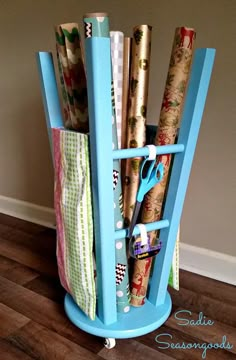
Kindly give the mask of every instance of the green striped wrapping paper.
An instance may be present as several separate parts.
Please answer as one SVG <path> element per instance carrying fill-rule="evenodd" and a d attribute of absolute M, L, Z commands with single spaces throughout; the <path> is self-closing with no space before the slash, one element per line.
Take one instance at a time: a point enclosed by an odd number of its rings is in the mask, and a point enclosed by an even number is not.
<path fill-rule="evenodd" d="M 94 270 L 92 254 L 93 240 L 93 228 L 92 209 L 88 141 L 88 135 L 62 129 L 53 129 L 54 164 L 55 166 L 55 207 L 57 227 L 57 260 L 60 279 L 62 285 L 71 295 L 82 311 L 93 320 L 95 319 L 96 297 L 94 275 Z"/>

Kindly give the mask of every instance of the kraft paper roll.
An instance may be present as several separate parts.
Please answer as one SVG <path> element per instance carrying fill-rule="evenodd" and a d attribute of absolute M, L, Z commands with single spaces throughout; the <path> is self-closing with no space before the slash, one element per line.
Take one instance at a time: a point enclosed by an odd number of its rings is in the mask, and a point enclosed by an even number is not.
<path fill-rule="evenodd" d="M 88 114 L 88 107 L 87 94 L 86 79 L 81 46 L 79 30 L 78 29 L 78 24 L 74 23 L 69 23 L 67 24 L 62 24 L 55 27 L 57 43 L 57 47 L 59 56 L 59 72 L 61 67 L 61 72 L 63 75 L 63 82 L 61 78 L 62 91 L 66 90 L 66 99 L 68 103 L 70 121 L 66 121 L 71 124 L 70 128 L 85 133 L 89 131 Z"/>
<path fill-rule="evenodd" d="M 123 80 L 123 62 L 124 40 L 124 34 L 119 31 L 110 31 L 111 45 L 112 69 L 113 76 L 114 94 L 115 100 L 115 104 L 116 122 L 117 132 L 118 148 L 121 149 L 121 133 L 122 111 L 122 102 Z"/>
<path fill-rule="evenodd" d="M 130 308 L 129 304 L 130 302 L 129 278 L 128 273 L 128 267 L 126 251 L 126 239 L 120 239 L 115 242 L 116 260 L 116 278 L 117 312 L 129 312 Z M 123 218 L 123 201 L 121 187 L 121 178 L 120 163 L 118 159 L 113 162 L 113 179 L 114 201 L 114 218 L 115 222 L 114 226 L 116 231 L 124 227 Z M 92 36 L 101 37 L 110 37 L 109 24 L 109 19 L 105 13 L 96 13 L 92 14 L 86 14 L 84 18 L 85 26 L 85 37 L 87 38 Z M 118 148 L 116 125 L 115 102 L 113 88 L 113 84 L 111 84 L 112 98 L 112 110 L 113 116 L 111 120 L 113 125 L 112 129 L 113 150 Z M 112 71 L 112 68 L 108 69 L 104 69 L 104 71 Z"/>
<path fill-rule="evenodd" d="M 176 290 L 179 290 L 179 253 L 180 235 L 180 225 L 177 234 L 175 248 L 172 260 L 172 263 L 169 278 L 168 284 Z M 147 144 L 153 144 L 155 143 L 156 133 L 156 126 L 152 125 L 148 125 L 147 128 Z"/>
<path fill-rule="evenodd" d="M 130 77 L 129 102 L 128 117 L 127 140 L 127 148 L 143 147 L 145 145 L 146 137 L 146 121 L 148 92 L 149 70 L 150 65 L 151 43 L 151 36 L 152 28 L 148 25 L 141 25 L 134 28 L 132 46 L 132 59 Z M 134 207 L 136 200 L 136 196 L 139 184 L 139 174 L 141 158 L 126 159 L 124 195 L 124 213 L 126 222 L 128 225 L 132 217 Z"/>
<path fill-rule="evenodd" d="M 184 27 L 176 28 L 169 67 L 164 94 L 161 110 L 158 130 L 156 136 L 155 145 L 161 145 L 174 144 L 180 120 L 181 112 L 184 100 L 185 91 L 189 77 L 195 36 L 195 30 Z M 142 214 L 142 222 L 145 223 L 159 220 L 161 216 L 163 203 L 171 160 L 171 155 L 167 155 L 158 156 L 158 161 L 162 162 L 165 168 L 163 180 L 159 183 L 145 196 Z M 134 268 L 134 272 L 131 285 L 131 304 L 134 306 L 140 306 L 144 304 L 150 272 L 152 260 L 147 258 L 147 260 L 135 261 Z M 155 243 L 158 232 L 150 232 L 151 243 Z"/>
<path fill-rule="evenodd" d="M 128 107 L 129 86 L 130 76 L 131 52 L 131 49 L 132 39 L 128 37 L 124 38 L 123 60 L 123 79 L 122 100 L 122 105 L 121 138 L 121 147 L 122 149 L 126 148 L 127 142 L 127 126 L 128 120 L 127 122 L 128 111 L 127 113 Z M 124 180 L 125 178 L 125 174 L 126 160 L 124 159 L 125 160 L 121 160 L 121 167 L 122 185 L 122 189 L 124 189 L 125 184 Z"/>

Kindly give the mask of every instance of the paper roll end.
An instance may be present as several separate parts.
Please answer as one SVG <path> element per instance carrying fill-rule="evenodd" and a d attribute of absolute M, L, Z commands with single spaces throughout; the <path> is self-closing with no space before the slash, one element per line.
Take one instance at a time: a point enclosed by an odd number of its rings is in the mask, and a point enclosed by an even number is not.
<path fill-rule="evenodd" d="M 96 12 L 94 13 L 87 13 L 82 17 L 85 18 L 91 18 L 104 17 L 108 17 L 108 13 L 102 12 Z"/>

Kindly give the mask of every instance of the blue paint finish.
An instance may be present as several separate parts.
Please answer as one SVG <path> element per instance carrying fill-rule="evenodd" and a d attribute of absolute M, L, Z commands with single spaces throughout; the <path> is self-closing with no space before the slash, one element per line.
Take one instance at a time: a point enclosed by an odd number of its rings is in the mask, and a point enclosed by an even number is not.
<path fill-rule="evenodd" d="M 53 155 L 52 141 L 52 137 L 51 128 L 63 127 L 63 121 L 57 87 L 55 72 L 53 62 L 52 54 L 48 52 L 38 52 L 36 55 L 38 70 L 40 78 L 41 90 L 47 126 L 49 139 L 52 153 Z"/>
<path fill-rule="evenodd" d="M 184 152 L 175 155 L 163 216 L 163 218 L 170 220 L 170 228 L 161 230 L 160 235 L 162 242 L 162 249 L 156 258 L 152 278 L 148 300 L 152 303 L 157 306 L 164 303 L 166 294 L 168 281 L 177 233 L 180 220 L 188 182 L 192 163 L 196 145 L 207 93 L 209 84 L 214 61 L 215 53 L 215 49 L 198 49 L 195 53 L 182 119 L 181 127 L 179 132 L 178 143 L 183 144 L 185 148 Z"/>
<path fill-rule="evenodd" d="M 69 294 L 66 295 L 65 300 L 65 310 L 67 315 L 71 321 L 73 323 L 78 327 L 83 330 L 94 335 L 107 338 L 130 338 L 143 335 L 153 331 L 161 326 L 166 321 L 170 314 L 172 305 L 170 296 L 168 292 L 166 292 L 165 300 L 163 304 L 157 307 L 147 301 L 144 306 L 137 308 L 132 307 L 129 313 L 118 313 L 117 322 L 110 325 L 105 325 L 97 316 L 94 322 L 87 318 L 74 302 Z"/>
<path fill-rule="evenodd" d="M 149 150 L 146 146 L 141 148 L 128 149 L 114 150 L 113 153 L 113 159 L 123 159 L 135 157 L 144 156 L 148 156 L 149 154 Z M 157 155 L 167 154 L 183 152 L 184 150 L 184 145 L 182 144 L 177 144 L 173 145 L 170 145 L 156 146 L 156 151 Z"/>
<path fill-rule="evenodd" d="M 154 222 L 145 224 L 145 225 L 147 232 L 155 230 L 157 230 L 165 228 L 169 226 L 169 221 L 167 220 L 162 220 Z M 129 228 L 115 231 L 115 240 L 117 240 L 128 236 L 128 232 Z M 140 234 L 140 230 L 136 225 L 135 229 L 134 227 L 133 236 L 139 235 Z"/>
<path fill-rule="evenodd" d="M 86 39 L 85 44 L 88 93 L 90 131 L 90 145 L 93 194 L 94 216 L 95 243 L 96 249 L 97 284 L 98 294 L 98 315 L 101 320 L 105 324 L 109 325 L 117 320 L 116 305 L 115 257 L 114 235 L 115 233 L 114 227 L 113 182 L 112 138 L 112 112 L 111 101 L 110 38 L 92 37 Z"/>
<path fill-rule="evenodd" d="M 68 316 L 73 323 L 81 329 L 89 333 L 99 336 L 115 338 L 129 338 L 142 335 L 150 332 L 161 326 L 169 316 L 171 309 L 171 300 L 167 290 L 167 286 L 177 231 L 181 215 L 203 111 L 214 61 L 215 49 L 202 49 L 196 50 L 192 67 L 191 75 L 184 108 L 182 122 L 177 145 L 156 146 L 157 154 L 176 153 L 174 160 L 163 217 L 161 221 L 146 224 L 147 231 L 161 229 L 160 236 L 162 243 L 162 248 L 155 261 L 152 277 L 150 281 L 150 289 L 148 299 L 143 307 L 134 308 L 128 313 L 116 313 L 115 258 L 115 240 L 125 237 L 128 229 L 114 231 L 114 220 L 112 178 L 113 159 L 118 159 L 139 156 L 147 156 L 149 152 L 148 148 L 128 149 L 112 151 L 111 94 L 110 49 L 109 38 L 97 38 L 93 37 L 85 40 L 88 87 L 88 91 L 90 126 L 90 140 L 95 236 L 97 272 L 98 290 L 98 309 L 95 321 L 90 320 L 77 306 L 68 293 L 65 299 L 65 309 Z M 51 142 L 51 127 L 62 127 L 63 125 L 51 53 L 41 52 L 37 54 L 37 59 L 50 142 Z M 139 231 L 135 226 L 134 235 L 138 235 Z"/>

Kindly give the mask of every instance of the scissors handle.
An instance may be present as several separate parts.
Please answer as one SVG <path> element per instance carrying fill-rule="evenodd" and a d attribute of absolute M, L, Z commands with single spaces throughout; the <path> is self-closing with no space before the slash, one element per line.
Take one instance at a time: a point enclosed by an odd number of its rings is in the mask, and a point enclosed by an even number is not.
<path fill-rule="evenodd" d="M 155 167 L 154 168 L 156 161 L 154 160 L 149 160 L 145 159 L 141 167 L 140 176 L 140 184 L 139 189 L 137 195 L 137 201 L 142 202 L 145 194 L 154 186 L 162 180 L 164 173 L 164 167 L 162 163 L 161 162 Z M 147 161 L 150 161 L 150 164 L 146 177 L 143 176 L 143 173 L 144 167 Z"/>
<path fill-rule="evenodd" d="M 150 177 L 153 170 L 154 166 L 156 162 L 156 160 L 148 160 L 148 158 L 145 158 L 142 163 L 140 171 L 140 180 L 143 181 L 148 181 L 148 180 Z M 144 168 L 147 162 L 150 164 L 146 176 L 144 176 L 145 172 L 144 173 Z"/>

